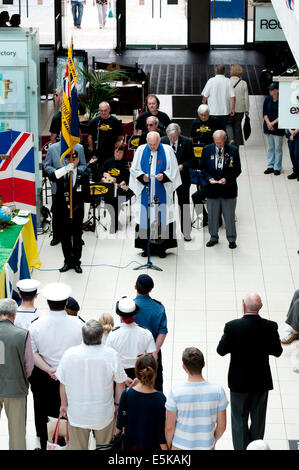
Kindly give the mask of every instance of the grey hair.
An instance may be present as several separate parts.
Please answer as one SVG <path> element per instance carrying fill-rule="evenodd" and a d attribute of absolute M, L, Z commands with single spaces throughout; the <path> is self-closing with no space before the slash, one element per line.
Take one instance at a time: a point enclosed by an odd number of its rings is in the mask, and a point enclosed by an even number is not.
<path fill-rule="evenodd" d="M 244 296 L 243 301 L 246 307 L 246 309 L 254 312 L 258 312 L 262 307 L 263 304 L 262 303 L 261 297 L 256 293 L 248 293 Z"/>
<path fill-rule="evenodd" d="M 8 298 L 4 299 L 1 299 L 0 302 L 0 316 L 3 315 L 7 315 L 13 317 L 16 313 L 18 307 L 16 301 L 12 299 Z"/>
<path fill-rule="evenodd" d="M 148 142 L 148 138 L 150 137 L 154 137 L 155 136 L 160 144 L 161 138 L 160 134 L 156 131 L 151 131 L 149 132 L 148 133 L 146 137 L 147 142 Z"/>
<path fill-rule="evenodd" d="M 206 104 L 201 104 L 198 108 L 197 110 L 198 116 L 201 114 L 205 113 L 207 110 L 209 113 L 209 106 Z"/>
<path fill-rule="evenodd" d="M 82 335 L 84 344 L 89 345 L 100 345 L 102 340 L 103 330 L 103 328 L 101 324 L 96 320 L 90 319 L 92 320 L 87 321 L 82 328 Z"/>
<path fill-rule="evenodd" d="M 181 130 L 180 126 L 176 123 L 171 123 L 167 126 L 166 131 L 167 132 L 165 133 L 170 134 L 176 133 L 181 134 Z"/>
<path fill-rule="evenodd" d="M 149 116 L 146 120 L 146 124 L 150 118 L 154 121 L 156 125 L 159 125 L 159 119 L 157 117 L 153 116 Z"/>
<path fill-rule="evenodd" d="M 103 101 L 99 103 L 99 106 L 103 104 L 108 106 L 110 111 L 111 108 L 110 105 L 108 102 L 104 101 Z"/>
<path fill-rule="evenodd" d="M 225 131 L 223 130 L 216 130 L 213 134 L 213 138 L 218 138 L 222 137 L 226 138 L 227 135 Z"/>

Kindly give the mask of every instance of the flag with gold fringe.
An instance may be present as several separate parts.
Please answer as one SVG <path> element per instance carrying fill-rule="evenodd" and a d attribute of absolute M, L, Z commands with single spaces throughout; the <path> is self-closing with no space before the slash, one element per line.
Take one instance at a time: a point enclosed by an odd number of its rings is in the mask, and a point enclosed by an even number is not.
<path fill-rule="evenodd" d="M 78 108 L 77 83 L 77 75 L 72 55 L 73 55 L 73 41 L 72 39 L 68 52 L 68 59 L 66 68 L 66 72 L 64 77 L 63 90 L 62 115 L 61 151 L 61 158 L 60 160 L 61 164 L 64 157 L 68 154 L 72 154 L 75 145 L 80 142 Z"/>

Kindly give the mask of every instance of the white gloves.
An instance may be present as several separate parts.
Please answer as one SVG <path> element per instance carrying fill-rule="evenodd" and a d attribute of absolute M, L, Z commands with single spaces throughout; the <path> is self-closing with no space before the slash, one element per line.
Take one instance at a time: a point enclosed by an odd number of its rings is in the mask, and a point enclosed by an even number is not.
<path fill-rule="evenodd" d="M 58 169 L 54 172 L 57 179 L 59 179 L 74 169 L 74 165 L 73 163 L 69 163 L 69 164 L 63 167 Z"/>

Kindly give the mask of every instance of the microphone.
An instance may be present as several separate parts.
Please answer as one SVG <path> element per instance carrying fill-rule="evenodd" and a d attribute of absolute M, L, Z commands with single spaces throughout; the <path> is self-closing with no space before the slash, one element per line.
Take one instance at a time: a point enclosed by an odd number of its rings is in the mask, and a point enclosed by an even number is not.
<path fill-rule="evenodd" d="M 149 160 L 149 166 L 151 166 L 153 158 L 153 156 L 151 153 Z"/>

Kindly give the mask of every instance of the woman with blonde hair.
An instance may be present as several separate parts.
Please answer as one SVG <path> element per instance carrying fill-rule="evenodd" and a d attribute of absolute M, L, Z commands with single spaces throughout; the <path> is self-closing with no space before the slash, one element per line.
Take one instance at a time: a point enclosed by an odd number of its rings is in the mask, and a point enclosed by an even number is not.
<path fill-rule="evenodd" d="M 235 110 L 235 115 L 230 117 L 226 128 L 228 136 L 228 141 L 229 143 L 238 147 L 244 144 L 242 129 L 241 125 L 244 114 L 249 115 L 249 104 L 248 87 L 246 81 L 241 79 L 243 72 L 242 66 L 238 65 L 232 65 L 230 72 L 230 79 L 235 92 L 236 99 Z"/>
<path fill-rule="evenodd" d="M 101 344 L 105 344 L 108 336 L 111 331 L 114 330 L 114 320 L 111 314 L 107 313 L 102 313 L 99 318 L 99 322 L 102 326 L 104 331 L 103 334 Z"/>
<path fill-rule="evenodd" d="M 150 354 L 141 355 L 136 361 L 135 366 L 135 373 L 138 383 L 127 391 L 123 392 L 120 399 L 117 417 L 116 434 L 120 433 L 123 426 L 123 410 L 126 410 L 125 443 L 126 450 L 168 450 L 164 433 L 166 412 L 165 408 L 166 396 L 161 392 L 155 390 L 154 385 L 157 372 L 157 364 L 155 358 Z"/>

